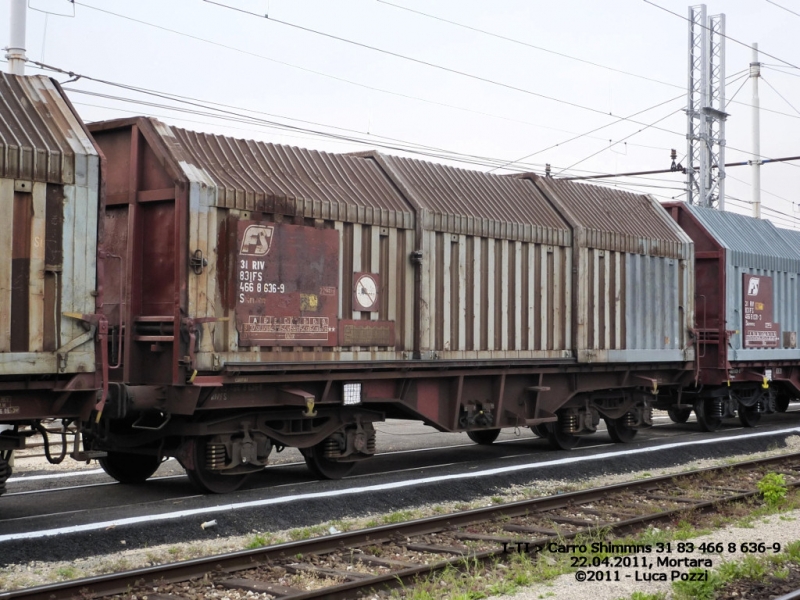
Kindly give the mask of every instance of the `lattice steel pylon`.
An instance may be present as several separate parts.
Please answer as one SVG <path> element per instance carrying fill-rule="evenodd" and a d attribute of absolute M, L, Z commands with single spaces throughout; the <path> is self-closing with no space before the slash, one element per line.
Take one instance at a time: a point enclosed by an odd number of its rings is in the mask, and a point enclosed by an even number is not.
<path fill-rule="evenodd" d="M 725 151 L 725 122 L 728 115 L 725 111 L 725 14 L 708 17 L 705 4 L 689 7 L 689 61 L 687 111 L 687 201 L 692 204 L 724 210 Z"/>

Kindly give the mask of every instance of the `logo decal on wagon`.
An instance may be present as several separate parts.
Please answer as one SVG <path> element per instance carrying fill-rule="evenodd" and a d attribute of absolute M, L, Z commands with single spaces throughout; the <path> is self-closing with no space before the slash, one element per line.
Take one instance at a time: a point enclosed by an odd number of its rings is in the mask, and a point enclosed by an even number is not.
<path fill-rule="evenodd" d="M 756 296 L 759 294 L 759 290 L 760 278 L 758 277 L 751 277 L 748 283 L 748 289 L 747 296 Z"/>
<path fill-rule="evenodd" d="M 274 226 L 250 225 L 245 229 L 242 239 L 240 254 L 247 255 L 263 256 L 268 254 L 271 247 L 274 230 Z"/>

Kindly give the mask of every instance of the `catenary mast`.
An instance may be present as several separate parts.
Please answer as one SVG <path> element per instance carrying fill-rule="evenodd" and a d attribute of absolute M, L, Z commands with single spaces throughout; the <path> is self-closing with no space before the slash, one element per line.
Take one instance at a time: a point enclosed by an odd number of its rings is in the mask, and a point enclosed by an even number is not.
<path fill-rule="evenodd" d="M 705 4 L 689 7 L 689 60 L 687 110 L 687 200 L 692 204 L 724 210 L 725 150 L 725 121 L 727 117 L 725 110 L 725 14 L 708 17 Z"/>

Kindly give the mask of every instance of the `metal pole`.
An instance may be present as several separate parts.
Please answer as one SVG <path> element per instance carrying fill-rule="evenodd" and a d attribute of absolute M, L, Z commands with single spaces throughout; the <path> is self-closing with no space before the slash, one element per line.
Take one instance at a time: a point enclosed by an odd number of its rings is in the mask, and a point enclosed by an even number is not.
<path fill-rule="evenodd" d="M 752 49 L 752 61 L 750 64 L 750 77 L 752 81 L 752 143 L 753 145 L 751 165 L 752 165 L 752 186 L 753 216 L 756 218 L 761 218 L 761 194 L 760 171 L 761 162 L 760 149 L 760 113 L 758 89 L 758 79 L 760 75 L 760 63 L 758 59 L 758 44 L 753 42 Z"/>
<path fill-rule="evenodd" d="M 706 5 L 702 4 L 700 8 L 700 21 L 698 26 L 700 38 L 700 67 L 699 122 L 699 141 L 698 145 L 700 172 L 699 205 L 704 207 L 713 208 L 710 201 L 711 183 L 711 138 L 712 130 L 710 120 L 704 109 L 710 106 L 711 91 L 709 50 L 710 51 L 709 31 Z"/>
<path fill-rule="evenodd" d="M 717 137 L 714 141 L 717 153 L 711 152 L 714 159 L 714 164 L 717 168 L 716 182 L 717 186 L 717 208 L 721 211 L 725 211 L 725 180 L 726 176 L 725 169 L 726 121 L 727 117 L 726 111 L 725 48 L 725 33 L 726 23 L 725 14 L 720 14 L 711 18 L 710 22 L 712 26 L 711 49 L 711 68 L 713 72 L 711 76 L 712 94 L 716 94 L 718 115 L 716 119 L 717 131 Z"/>
<path fill-rule="evenodd" d="M 25 47 L 26 29 L 26 20 L 27 0 L 10 0 L 10 41 L 7 50 L 6 58 L 8 61 L 8 73 L 18 75 L 24 75 L 24 71 L 26 59 Z"/>

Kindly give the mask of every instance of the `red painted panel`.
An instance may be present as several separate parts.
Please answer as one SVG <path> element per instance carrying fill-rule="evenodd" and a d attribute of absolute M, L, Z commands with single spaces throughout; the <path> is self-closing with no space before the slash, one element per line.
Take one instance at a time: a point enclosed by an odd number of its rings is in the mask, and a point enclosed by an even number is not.
<path fill-rule="evenodd" d="M 127 271 L 128 239 L 129 226 L 128 221 L 129 209 L 128 205 L 121 205 L 107 208 L 104 215 L 104 248 L 111 256 L 105 260 L 104 273 L 104 284 L 103 311 L 112 326 L 119 325 L 125 316 L 120 313 L 128 285 Z"/>
<path fill-rule="evenodd" d="M 174 179 L 169 175 L 161 164 L 159 159 L 149 145 L 146 145 L 141 156 L 139 168 L 139 190 L 153 190 L 165 188 L 172 188 L 176 185 Z"/>
<path fill-rule="evenodd" d="M 743 283 L 744 348 L 778 348 L 780 344 L 780 325 L 773 322 L 773 282 L 771 276 L 743 274 Z"/>
<path fill-rule="evenodd" d="M 174 220 L 175 204 L 170 202 L 164 203 L 140 205 L 142 229 L 142 280 L 141 297 L 142 315 L 172 315 L 175 310 L 175 263 Z"/>
<path fill-rule="evenodd" d="M 240 346 L 337 346 L 338 287 L 339 267 L 339 239 L 337 231 L 283 224 L 251 221 L 239 221 L 237 230 L 236 305 L 235 313 Z"/>
<path fill-rule="evenodd" d="M 382 380 L 369 380 L 362 382 L 364 400 L 367 401 L 375 399 L 391 399 L 395 398 L 397 394 L 396 390 L 397 386 L 397 381 L 390 379 L 384 379 Z"/>
<path fill-rule="evenodd" d="M 440 423 L 440 383 L 436 380 L 419 380 L 417 383 L 417 403 L 416 408 L 418 413 L 436 423 Z"/>

